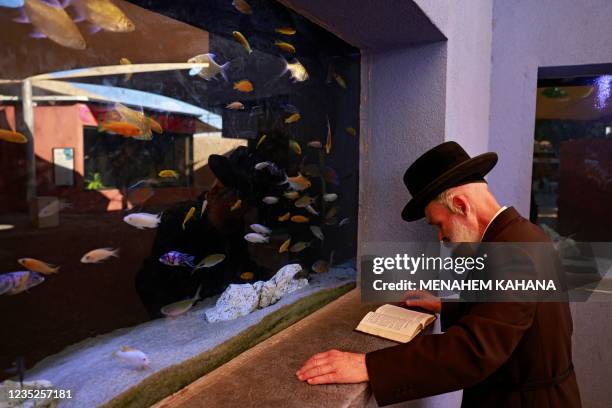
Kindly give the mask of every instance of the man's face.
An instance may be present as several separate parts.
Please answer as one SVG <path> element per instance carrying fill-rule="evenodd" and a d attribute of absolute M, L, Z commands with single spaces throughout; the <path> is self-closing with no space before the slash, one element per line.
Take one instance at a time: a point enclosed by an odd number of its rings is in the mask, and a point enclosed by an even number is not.
<path fill-rule="evenodd" d="M 426 219 L 428 223 L 436 228 L 438 240 L 446 242 L 478 242 L 480 239 L 477 223 L 469 221 L 469 217 L 465 215 L 452 213 L 446 206 L 436 201 L 431 201 L 425 208 Z"/>

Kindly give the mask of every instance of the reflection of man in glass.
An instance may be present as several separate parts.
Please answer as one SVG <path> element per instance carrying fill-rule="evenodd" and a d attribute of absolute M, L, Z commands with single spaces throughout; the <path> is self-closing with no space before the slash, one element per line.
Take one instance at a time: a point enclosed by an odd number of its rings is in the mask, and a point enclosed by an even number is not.
<path fill-rule="evenodd" d="M 195 201 L 181 202 L 164 211 L 157 232 L 150 256 L 144 260 L 143 266 L 136 278 L 136 287 L 143 303 L 151 317 L 161 317 L 160 309 L 167 304 L 193 296 L 201 284 L 201 298 L 222 292 L 229 283 L 240 281 L 239 276 L 244 271 L 255 271 L 249 260 L 246 242 L 243 237 L 244 225 L 243 219 L 251 189 L 249 171 L 252 167 L 251 159 L 246 148 L 240 147 L 227 157 L 212 154 L 209 159 L 209 165 L 216 178 L 208 192 L 202 195 Z M 226 259 L 210 268 L 201 268 L 192 273 L 192 268 L 188 266 L 170 266 L 160 262 L 160 257 L 172 250 L 192 256 L 196 264 L 206 257 L 213 254 L 224 254 Z M 182 227 L 186 215 L 192 207 L 195 207 L 194 217 Z M 201 211 L 205 201 L 207 202 L 204 212 Z"/>

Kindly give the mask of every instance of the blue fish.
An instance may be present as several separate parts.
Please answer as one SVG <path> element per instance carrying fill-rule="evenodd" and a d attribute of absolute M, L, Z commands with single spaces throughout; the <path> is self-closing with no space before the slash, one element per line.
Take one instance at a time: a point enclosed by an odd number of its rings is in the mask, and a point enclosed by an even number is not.
<path fill-rule="evenodd" d="M 45 280 L 44 276 L 38 273 L 29 271 L 19 271 L 15 272 L 11 272 L 0 275 L 0 295 L 6 294 L 7 295 L 15 295 L 40 284 Z"/>
<path fill-rule="evenodd" d="M 185 266 L 194 267 L 194 261 L 195 257 L 187 254 L 176 251 L 171 251 L 159 257 L 159 261 L 164 264 L 170 266 Z"/>

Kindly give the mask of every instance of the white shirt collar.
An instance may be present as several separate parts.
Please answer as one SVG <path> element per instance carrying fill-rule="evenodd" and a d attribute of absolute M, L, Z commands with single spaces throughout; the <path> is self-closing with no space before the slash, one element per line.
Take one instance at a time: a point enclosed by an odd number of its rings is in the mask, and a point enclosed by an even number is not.
<path fill-rule="evenodd" d="M 484 238 L 485 235 L 487 230 L 495 218 L 505 210 L 507 209 L 507 206 L 503 206 L 496 212 L 487 225 L 481 237 L 481 242 L 483 237 Z"/>

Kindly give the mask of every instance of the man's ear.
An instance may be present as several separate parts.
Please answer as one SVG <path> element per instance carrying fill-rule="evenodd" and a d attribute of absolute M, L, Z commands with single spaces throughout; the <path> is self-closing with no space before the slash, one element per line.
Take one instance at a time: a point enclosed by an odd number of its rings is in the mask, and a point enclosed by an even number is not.
<path fill-rule="evenodd" d="M 470 212 L 471 208 L 467 199 L 465 195 L 461 194 L 456 194 L 452 199 L 453 205 L 455 209 L 463 215 L 467 215 Z"/>

